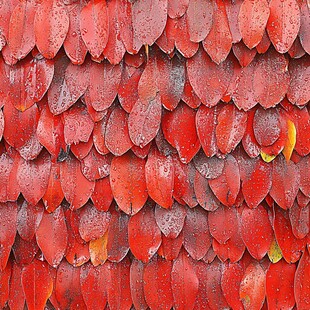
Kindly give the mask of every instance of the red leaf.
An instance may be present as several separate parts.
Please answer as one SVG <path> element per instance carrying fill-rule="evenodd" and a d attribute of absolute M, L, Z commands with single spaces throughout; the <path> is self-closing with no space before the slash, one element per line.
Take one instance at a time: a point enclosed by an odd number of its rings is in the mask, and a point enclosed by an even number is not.
<path fill-rule="evenodd" d="M 121 81 L 122 69 L 122 65 L 112 65 L 105 61 L 102 63 L 97 63 L 92 61 L 89 68 L 89 86 L 84 96 L 86 102 L 90 105 L 97 111 L 102 111 L 110 107 L 115 99 L 118 91 L 119 85 Z"/>
<path fill-rule="evenodd" d="M 128 236 L 129 244 L 131 251 L 135 257 L 145 263 L 149 261 L 157 251 L 161 243 L 161 233 L 156 223 L 153 206 L 148 202 L 143 209 L 138 213 L 131 217 L 128 224 Z"/>
<path fill-rule="evenodd" d="M 166 139 L 171 145 L 177 149 L 180 159 L 182 163 L 189 163 L 199 150 L 200 148 L 200 143 L 197 135 L 195 121 L 196 112 L 185 104 L 180 104 L 174 111 L 165 113 L 162 120 L 162 127 L 164 135 Z"/>
<path fill-rule="evenodd" d="M 13 57 L 17 59 L 22 59 L 33 49 L 35 45 L 34 26 L 33 27 L 35 12 L 35 7 L 34 3 L 30 1 L 31 2 L 24 2 L 20 3 L 16 6 L 12 12 L 10 19 L 9 28 L 9 34 L 7 38 L 7 42 L 10 48 Z"/>
<path fill-rule="evenodd" d="M 225 205 L 229 206 L 233 206 L 237 198 L 240 188 L 240 174 L 238 164 L 234 157 L 229 154 L 225 160 L 225 162 L 223 171 L 221 175 L 215 179 L 210 179 L 209 184 L 211 189 L 217 198 Z"/>
<path fill-rule="evenodd" d="M 205 178 L 209 179 L 213 179 L 217 178 L 223 173 L 224 165 L 224 160 L 218 158 L 214 156 L 209 158 L 205 156 L 205 154 L 201 151 L 200 150 L 196 156 L 195 156 L 193 160 L 195 167 L 200 174 Z"/>
<path fill-rule="evenodd" d="M 12 268 L 10 260 L 5 269 L 1 270 L 0 273 L 0 284 L 1 288 L 0 295 L 0 306 L 3 310 L 8 300 L 9 296 L 10 282 Z"/>
<path fill-rule="evenodd" d="M 289 51 L 288 52 L 291 58 L 300 58 L 306 54 L 306 53 L 301 44 L 300 41 L 299 37 L 297 37 L 294 42 Z"/>
<path fill-rule="evenodd" d="M 162 236 L 162 242 L 160 247 L 158 250 L 158 255 L 159 255 L 167 260 L 171 261 L 175 260 L 178 256 L 182 247 L 183 241 L 184 240 L 183 233 L 181 233 L 177 238 L 173 239 L 168 238 L 163 235 Z"/>
<path fill-rule="evenodd" d="M 287 96 L 288 100 L 293 104 L 300 106 L 304 106 L 309 102 L 310 98 L 310 85 L 309 81 L 310 77 L 310 62 L 308 58 L 302 57 L 301 59 L 291 60 L 289 66 L 289 71 L 291 79 L 290 80 L 290 84 L 288 89 Z"/>
<path fill-rule="evenodd" d="M 64 259 L 57 269 L 57 274 L 56 278 L 55 291 L 56 296 L 59 306 L 59 308 L 64 309 L 79 309 L 83 310 L 87 309 L 83 299 L 80 283 L 80 268 L 73 267 Z"/>
<path fill-rule="evenodd" d="M 109 278 L 109 283 L 107 289 L 107 293 L 109 308 L 112 310 L 126 310 L 131 308 L 132 302 L 131 294 L 130 289 L 130 261 L 128 258 L 124 258 L 120 263 L 109 263 L 108 267 L 110 275 Z"/>
<path fill-rule="evenodd" d="M 52 212 L 56 210 L 56 209 L 61 203 L 64 197 L 64 195 L 61 187 L 60 178 L 60 164 L 58 163 L 52 163 L 51 166 L 50 174 L 47 188 L 43 197 L 42 196 L 43 202 L 48 212 Z"/>
<path fill-rule="evenodd" d="M 258 262 L 252 262 L 246 269 L 242 281 L 241 280 L 239 295 L 245 309 L 258 310 L 262 308 L 265 298 L 265 275 L 264 271 Z"/>
<path fill-rule="evenodd" d="M 144 291 L 145 299 L 150 309 L 157 309 L 170 310 L 173 305 L 173 298 L 171 284 L 171 278 L 172 264 L 171 262 L 158 257 L 154 256 L 152 260 L 145 266 L 143 276 L 144 287 Z"/>
<path fill-rule="evenodd" d="M 211 107 L 216 105 L 226 92 L 227 89 L 233 74 L 232 62 L 228 60 L 224 62 L 217 66 L 202 49 L 199 49 L 197 54 L 191 58 L 187 62 L 187 69 L 189 80 L 193 88 L 193 89 L 204 105 Z M 216 78 L 220 76 L 222 81 L 219 82 L 218 78 Z"/>
<path fill-rule="evenodd" d="M 161 102 L 158 94 L 153 100 L 143 101 L 138 99 L 134 105 L 129 115 L 128 121 L 128 125 L 129 135 L 132 142 L 137 146 L 141 148 L 145 147 L 149 143 L 154 139 L 159 129 L 161 120 Z"/>
<path fill-rule="evenodd" d="M 11 250 L 12 245 L 13 245 L 16 233 L 17 223 L 17 204 L 12 202 L 8 202 L 4 203 L 0 203 L 0 217 L 3 224 L 0 227 L 0 243 L 1 247 L 0 256 L 0 272 L 4 270 L 7 264 Z"/>
<path fill-rule="evenodd" d="M 130 215 L 136 214 L 143 206 L 147 200 L 148 196 L 146 187 L 145 168 L 145 160 L 138 158 L 130 152 L 120 157 L 114 157 L 111 164 L 110 181 L 112 191 L 114 198 L 118 205 L 121 210 Z"/>
<path fill-rule="evenodd" d="M 243 241 L 249 252 L 255 259 L 260 260 L 264 257 L 269 249 L 271 244 L 273 240 L 273 232 L 268 216 L 268 214 L 264 207 L 261 205 L 254 209 L 250 209 L 246 207 L 243 209 L 241 219 L 241 229 L 242 237 Z"/>
<path fill-rule="evenodd" d="M 227 1 L 229 2 L 225 2 L 226 11 L 229 25 L 231 34 L 232 36 L 232 43 L 238 43 L 242 38 L 239 27 L 238 20 L 241 4 L 242 6 L 243 0 L 237 0 L 233 2 Z"/>
<path fill-rule="evenodd" d="M 300 10 L 298 5 L 295 0 L 271 0 L 269 4 L 270 11 L 270 15 L 268 20 L 267 27 L 268 34 L 271 41 L 274 46 L 279 53 L 286 53 L 290 48 L 296 38 L 299 31 L 300 25 Z"/>
<path fill-rule="evenodd" d="M 189 107 L 194 108 L 194 109 L 199 107 L 201 103 L 200 100 L 195 93 L 190 83 L 187 72 L 185 72 L 185 82 L 182 96 L 181 98 Z M 197 120 L 196 121 L 197 123 Z"/>
<path fill-rule="evenodd" d="M 132 20 L 133 24 L 134 36 L 143 44 L 153 45 L 156 40 L 162 33 L 165 27 L 167 19 L 167 14 L 168 0 L 153 1 L 155 0 L 140 0 L 133 3 L 132 10 Z"/>
<path fill-rule="evenodd" d="M 257 0 L 252 1 L 250 0 L 246 0 L 241 5 L 238 19 L 239 27 L 242 37 L 243 41 L 247 47 L 251 49 L 257 45 L 261 40 L 263 36 L 266 25 L 270 14 L 269 9 L 268 2 L 265 0 L 261 1 Z"/>
<path fill-rule="evenodd" d="M 185 309 L 189 310 L 194 308 L 194 305 L 197 294 L 198 293 L 199 281 L 192 265 L 192 262 L 183 249 L 179 255 L 177 259 L 174 261 L 171 274 L 173 299 L 174 299 L 174 308 L 177 310 L 181 310 Z"/>
<path fill-rule="evenodd" d="M 227 301 L 227 302 L 232 309 L 240 310 L 244 310 L 243 305 L 239 298 L 239 292 L 240 284 L 242 280 L 244 271 L 243 269 L 239 263 L 231 263 L 224 268 L 221 280 L 221 286 L 223 293 L 224 296 Z"/>
<path fill-rule="evenodd" d="M 111 210 L 112 215 L 111 220 L 109 224 L 107 240 L 107 249 L 108 257 L 109 261 L 114 262 L 118 262 L 122 261 L 127 254 L 129 250 L 128 237 L 128 226 L 129 216 L 121 211 L 115 210 Z"/>
<path fill-rule="evenodd" d="M 299 187 L 300 180 L 300 176 L 298 166 L 293 163 L 292 161 L 286 162 L 284 156 L 278 155 L 273 162 L 272 185 L 270 192 L 270 195 L 281 208 L 285 209 L 289 209 L 293 204 L 297 194 Z M 291 180 L 288 183 L 287 180 Z"/>
<path fill-rule="evenodd" d="M 310 197 L 310 177 L 307 171 L 310 165 L 310 156 L 305 156 L 307 157 L 303 157 L 297 165 L 299 167 L 300 173 L 300 185 L 299 183 L 300 189 L 305 196 Z"/>
<path fill-rule="evenodd" d="M 140 67 L 136 68 L 128 65 L 125 65 L 123 69 L 122 76 L 118 91 L 118 98 L 121 105 L 124 110 L 128 113 L 130 113 L 133 107 L 137 101 L 139 97 L 138 92 L 138 84 L 140 79 L 143 72 L 143 69 Z"/>
<path fill-rule="evenodd" d="M 130 283 L 131 295 L 134 307 L 138 310 L 146 310 L 149 306 L 146 304 L 143 287 L 144 285 L 143 281 L 144 265 L 141 261 L 134 259 L 133 259 L 131 264 L 130 271 Z"/>
<path fill-rule="evenodd" d="M 89 204 L 86 204 L 81 210 L 80 216 L 79 231 L 82 238 L 85 242 L 89 242 L 89 241 L 98 239 L 104 235 L 108 228 L 111 217 L 111 215 L 109 212 L 99 211 L 96 208 Z"/>
<path fill-rule="evenodd" d="M 211 190 L 209 186 L 208 180 L 204 177 L 197 171 L 196 172 L 194 182 L 194 187 L 195 195 L 200 206 L 206 210 L 209 211 L 213 211 L 217 209 L 220 205 L 220 203 Z"/>
<path fill-rule="evenodd" d="M 293 233 L 296 238 L 301 239 L 305 238 L 308 234 L 310 230 L 310 205 L 307 204 L 305 207 L 300 206 L 297 202 L 294 202 L 293 206 L 289 209 L 289 216 L 292 228 Z"/>
<path fill-rule="evenodd" d="M 82 8 L 80 15 L 80 25 L 81 35 L 83 40 L 91 55 L 95 58 L 99 58 L 105 48 L 108 41 L 109 29 L 109 23 L 107 11 L 107 5 L 105 0 L 103 1 L 91 1 Z"/>
<path fill-rule="evenodd" d="M 73 64 L 77 64 L 79 65 L 83 63 L 85 59 L 87 52 L 87 48 L 82 38 L 80 27 L 81 13 L 82 8 L 84 4 L 84 0 L 79 3 L 75 3 L 68 7 L 69 21 L 69 26 L 67 35 L 64 42 L 64 49 L 67 55 Z"/>
<path fill-rule="evenodd" d="M 298 309 L 306 309 L 308 306 L 310 302 L 309 294 L 310 280 L 310 258 L 309 251 L 305 250 L 299 262 L 296 272 L 294 282 L 294 292 L 296 303 Z"/>
<path fill-rule="evenodd" d="M 165 156 L 160 153 L 155 149 L 152 149 L 148 157 L 145 167 L 145 172 L 146 184 L 149 195 L 157 204 L 164 208 L 169 208 L 173 205 L 173 200 L 172 196 L 174 184 L 174 169 L 173 162 L 171 156 Z"/>
<path fill-rule="evenodd" d="M 186 211 L 184 207 L 176 202 L 175 201 L 170 209 L 165 209 L 157 205 L 156 204 L 155 213 L 155 217 L 157 225 L 161 231 L 167 238 L 171 238 L 173 239 L 177 238 L 180 234 L 183 228 L 186 215 Z"/>
<path fill-rule="evenodd" d="M 223 206 L 221 206 L 214 211 L 208 213 L 208 220 L 210 232 L 213 237 L 220 243 L 223 244 L 227 242 L 232 236 L 235 231 L 238 222 L 236 210 L 235 208 L 230 208 Z"/>
<path fill-rule="evenodd" d="M 186 210 L 187 212 L 185 220 L 183 232 L 184 234 L 184 239 L 183 244 L 186 251 L 190 254 L 193 259 L 198 260 L 202 259 L 208 251 L 211 245 L 211 236 L 209 230 L 207 216 L 207 212 L 201 208 L 197 207 L 192 209 L 188 208 Z"/>
<path fill-rule="evenodd" d="M 39 200 L 43 197 L 47 189 L 50 175 L 51 165 L 51 160 L 49 154 L 45 151 L 36 159 L 32 161 L 28 161 L 22 160 L 19 165 L 17 172 L 17 177 L 21 192 L 25 198 L 30 204 L 35 205 L 37 204 Z"/>
<path fill-rule="evenodd" d="M 281 309 L 291 309 L 295 306 L 294 291 L 294 279 L 296 268 L 295 264 L 289 264 L 285 262 L 286 261 L 282 259 L 275 264 L 270 264 L 266 276 L 266 293 L 268 308 Z"/>
<path fill-rule="evenodd" d="M 43 204 L 39 202 L 37 205 L 31 205 L 29 204 L 25 201 L 24 200 L 20 207 L 17 216 L 17 229 L 18 233 L 21 237 L 22 238 L 27 241 L 31 241 L 33 238 L 42 218 L 44 210 Z"/>
<path fill-rule="evenodd" d="M 60 170 L 60 177 L 61 187 L 63 191 L 64 195 L 66 199 L 70 204 L 70 208 L 74 210 L 81 208 L 88 200 L 91 196 L 94 190 L 95 182 L 92 182 L 86 179 L 81 170 L 80 162 L 70 155 L 65 161 L 61 163 Z"/>
<path fill-rule="evenodd" d="M 7 153 L 2 153 L 0 156 L 0 202 L 4 202 L 8 201 L 9 183 L 10 175 L 14 165 L 13 160 Z M 18 193 L 17 196 L 19 195 Z"/>
<path fill-rule="evenodd" d="M 85 106 L 81 105 L 75 105 L 69 110 L 64 113 L 64 138 L 67 145 L 76 144 L 80 142 L 87 142 L 89 139 L 94 127 L 94 123 L 91 118 L 87 111 Z M 77 119 L 79 120 L 77 123 Z"/>
<path fill-rule="evenodd" d="M 247 111 L 254 107 L 258 103 L 255 99 L 254 88 L 253 78 L 255 70 L 255 66 L 256 60 L 251 62 L 247 67 L 241 68 L 239 72 L 237 70 L 237 76 L 235 80 L 235 87 L 232 92 L 232 98 L 236 106 L 240 109 Z"/>
<path fill-rule="evenodd" d="M 81 292 L 86 305 L 88 309 L 104 309 L 107 303 L 107 293 L 106 289 L 107 283 L 107 278 L 108 274 L 106 265 L 101 265 L 94 267 L 91 263 L 87 263 L 82 266 L 80 270 L 80 276 Z"/>
<path fill-rule="evenodd" d="M 259 159 L 247 160 L 246 166 L 246 174 L 242 181 L 242 192 L 245 200 L 249 208 L 256 208 L 260 204 L 270 191 L 272 184 L 272 165 L 265 163 L 262 159 L 258 158 Z"/>
<path fill-rule="evenodd" d="M 32 106 L 23 112 L 18 111 L 10 102 L 7 102 L 4 107 L 3 111 L 4 117 L 4 129 L 3 136 L 8 144 L 15 148 L 19 148 L 26 144 L 27 142 L 33 135 L 36 130 L 37 125 L 39 116 L 39 113 L 37 105 Z M 24 130 L 20 130 L 21 127 Z"/>
<path fill-rule="evenodd" d="M 300 25 L 299 36 L 301 44 L 304 50 L 309 54 L 310 52 L 310 39 L 308 29 L 310 20 L 310 16 L 309 7 L 307 2 L 299 2 L 300 8 Z"/>
<path fill-rule="evenodd" d="M 181 18 L 177 19 L 177 24 L 175 25 L 173 21 L 174 20 L 170 20 L 169 27 L 169 33 L 168 31 L 168 27 L 166 30 L 168 36 L 168 32 L 170 37 L 172 35 L 174 36 L 173 40 L 175 41 L 175 46 L 182 56 L 187 57 L 185 58 L 190 58 L 194 56 L 199 48 L 199 44 L 195 42 L 191 42 L 189 36 L 188 26 L 187 19 L 187 14 L 186 14 L 181 17 Z"/>
<path fill-rule="evenodd" d="M 41 54 L 46 58 L 50 59 L 54 58 L 57 53 L 62 45 L 64 41 L 68 31 L 69 27 L 69 18 L 67 8 L 61 1 L 55 0 L 50 1 L 45 1 L 40 4 L 37 9 L 34 20 L 34 31 L 35 35 L 36 45 Z"/>
<path fill-rule="evenodd" d="M 100 211 L 108 211 L 111 204 L 113 200 L 113 195 L 111 187 L 109 178 L 107 176 L 106 178 L 100 179 L 95 182 L 95 187 L 91 197 L 91 199 L 95 207 Z"/>
<path fill-rule="evenodd" d="M 203 47 L 208 54 L 215 63 L 218 64 L 222 63 L 227 57 L 229 53 L 232 46 L 232 37 L 229 26 L 227 15 L 225 8 L 225 3 L 219 0 L 213 1 L 213 21 L 211 29 L 208 35 L 203 41 Z"/>
<path fill-rule="evenodd" d="M 96 148 L 92 148 L 89 153 L 81 162 L 81 166 L 82 172 L 87 179 L 91 181 L 94 181 L 108 176 L 110 173 L 111 156 L 107 155 L 102 155 L 98 153 L 95 149 Z"/>
<path fill-rule="evenodd" d="M 270 46 L 271 44 L 271 42 L 267 33 L 267 30 L 265 29 L 262 39 L 258 45 L 256 47 L 257 52 L 261 54 L 267 53 L 266 52 Z"/>
<path fill-rule="evenodd" d="M 273 107 L 279 103 L 284 97 L 288 89 L 289 84 L 290 80 L 288 71 L 287 70 L 287 62 L 286 58 L 282 55 L 278 53 L 273 49 L 269 49 L 265 54 L 259 56 L 254 73 L 253 81 L 253 85 L 255 85 L 254 90 L 255 97 L 262 107 L 267 108 Z"/>
<path fill-rule="evenodd" d="M 187 13 L 187 19 L 189 36 L 191 41 L 200 43 L 199 42 L 205 39 L 205 38 L 209 33 L 211 29 L 212 25 L 213 11 L 213 7 L 211 2 L 207 2 L 203 0 L 193 0 L 189 2 Z"/>
<path fill-rule="evenodd" d="M 53 290 L 53 280 L 49 270 L 49 267 L 47 263 L 35 259 L 32 263 L 23 268 L 21 275 L 21 280 L 26 300 L 28 310 L 44 309 L 48 299 L 51 295 Z"/>
<path fill-rule="evenodd" d="M 216 126 L 216 137 L 217 145 L 220 151 L 225 154 L 230 153 L 238 145 L 242 138 L 244 134 L 246 129 L 247 119 L 247 114 L 243 111 L 239 111 L 232 103 L 231 105 L 227 105 L 222 108 L 218 116 L 218 123 Z"/>
<path fill-rule="evenodd" d="M 217 106 L 211 108 L 201 105 L 196 114 L 196 124 L 197 134 L 204 152 L 208 157 L 212 157 L 218 152 L 218 148 L 216 142 L 216 137 L 215 130 L 218 123 L 218 119 L 219 109 Z"/>
<path fill-rule="evenodd" d="M 168 16 L 171 18 L 178 18 L 182 16 L 186 13 L 189 4 L 189 0 L 168 0 Z"/>
<path fill-rule="evenodd" d="M 257 50 L 253 48 L 252 50 L 250 49 L 241 41 L 241 42 L 234 44 L 232 48 L 234 54 L 238 60 L 238 61 L 242 68 L 243 67 L 247 67 L 253 60 L 254 59 L 257 52 Z"/>
<path fill-rule="evenodd" d="M 273 224 L 275 236 L 284 258 L 288 263 L 294 263 L 298 261 L 305 247 L 306 239 L 298 239 L 294 236 L 289 218 L 288 211 L 285 211 L 278 207 L 275 208 L 274 222 Z"/>
<path fill-rule="evenodd" d="M 18 264 L 15 261 L 12 266 L 12 270 L 10 282 L 9 294 L 8 303 L 9 307 L 13 310 L 24 309 L 25 302 L 25 298 L 21 280 L 22 271 L 23 267 Z M 9 269 L 9 266 L 7 266 L 7 269 Z M 2 304 L 0 301 L 0 305 Z M 4 292 L 3 288 L 2 289 Z"/>
<path fill-rule="evenodd" d="M 177 57 L 173 57 L 172 59 L 168 56 L 161 54 L 157 59 L 157 69 L 158 71 L 157 84 L 160 95 L 161 101 L 164 107 L 169 110 L 174 110 L 177 106 L 181 98 L 183 92 L 185 80 L 185 63 Z"/>
<path fill-rule="evenodd" d="M 36 241 L 36 238 L 34 238 L 29 242 L 24 240 L 17 234 L 16 233 L 15 241 L 12 248 L 12 253 L 13 251 L 16 262 L 21 266 L 24 266 L 30 264 L 33 260 L 39 250 L 39 248 Z"/>
<path fill-rule="evenodd" d="M 68 240 L 67 229 L 64 214 L 62 207 L 60 207 L 50 214 L 46 211 L 44 211 L 42 219 L 38 228 L 36 232 L 36 237 L 37 243 L 41 250 L 45 258 L 49 264 L 55 268 L 59 265 L 64 255 L 67 245 L 67 238 Z"/>

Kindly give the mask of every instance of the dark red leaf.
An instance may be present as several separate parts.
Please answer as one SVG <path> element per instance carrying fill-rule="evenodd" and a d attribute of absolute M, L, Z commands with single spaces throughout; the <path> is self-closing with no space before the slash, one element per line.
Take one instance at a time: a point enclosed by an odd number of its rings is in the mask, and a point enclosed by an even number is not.
<path fill-rule="evenodd" d="M 300 206 L 297 202 L 294 202 L 293 206 L 289 209 L 289 216 L 292 228 L 293 233 L 296 238 L 301 239 L 305 238 L 308 234 L 310 230 L 310 205 L 308 204 L 304 207 Z"/>

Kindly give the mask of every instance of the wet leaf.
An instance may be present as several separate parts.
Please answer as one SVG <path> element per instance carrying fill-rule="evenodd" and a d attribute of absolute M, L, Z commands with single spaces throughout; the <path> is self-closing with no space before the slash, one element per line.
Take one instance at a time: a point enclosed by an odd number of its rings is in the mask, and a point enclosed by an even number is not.
<path fill-rule="evenodd" d="M 111 164 L 110 181 L 112 191 L 114 198 L 118 205 L 121 210 L 130 215 L 136 214 L 143 206 L 147 200 L 148 196 L 145 172 L 145 160 L 138 158 L 130 152 L 122 156 L 118 157 L 114 157 Z"/>
<path fill-rule="evenodd" d="M 10 281 L 9 295 L 8 302 L 9 307 L 13 310 L 24 309 L 25 301 L 25 295 L 23 290 L 21 278 L 22 272 L 23 267 L 16 262 L 15 261 L 12 265 L 12 269 Z M 9 266 L 6 268 L 9 269 Z"/>
<path fill-rule="evenodd" d="M 153 207 L 151 203 L 147 203 L 141 211 L 130 218 L 128 225 L 128 237 L 130 249 L 134 256 L 138 259 L 145 263 L 149 261 L 154 255 L 157 251 L 161 243 L 161 233 L 156 223 L 154 211 Z"/>
<path fill-rule="evenodd" d="M 109 21 L 107 11 L 107 6 L 106 1 L 94 1 L 94 0 L 87 3 L 82 9 L 80 15 L 80 29 L 82 38 L 88 50 L 93 57 L 99 58 L 105 48 L 108 41 L 109 29 Z"/>
<path fill-rule="evenodd" d="M 113 200 L 113 195 L 111 187 L 109 178 L 107 177 L 96 181 L 94 190 L 91 196 L 91 199 L 95 207 L 100 211 L 108 211 L 111 204 Z"/>
<path fill-rule="evenodd" d="M 36 238 L 38 245 L 43 253 L 45 258 L 49 264 L 55 268 L 59 265 L 64 255 L 66 250 L 68 237 L 67 232 L 67 228 L 66 224 L 63 210 L 61 206 L 52 213 L 48 213 L 47 211 L 44 211 L 41 222 L 37 229 L 36 234 Z"/>
<path fill-rule="evenodd" d="M 27 308 L 31 310 L 38 309 L 44 309 L 46 303 L 48 299 L 51 295 L 53 290 L 53 280 L 49 270 L 49 267 L 47 263 L 35 259 L 32 263 L 23 268 L 21 275 L 21 280 L 26 300 Z"/>
<path fill-rule="evenodd" d="M 281 250 L 278 245 L 276 239 L 274 238 L 267 253 L 268 255 L 269 260 L 273 263 L 276 263 L 281 260 L 282 256 L 282 254 Z"/>
<path fill-rule="evenodd" d="M 269 9 L 268 2 L 264 0 L 265 1 L 256 1 L 258 0 L 253 1 L 247 0 L 242 3 L 239 14 L 238 21 L 239 27 L 242 37 L 243 41 L 247 47 L 251 49 L 257 45 L 261 41 L 269 16 Z"/>
<path fill-rule="evenodd" d="M 67 9 L 65 5 L 61 1 L 57 0 L 53 0 L 51 1 L 45 1 L 40 4 L 37 9 L 34 20 L 34 29 L 36 45 L 41 54 L 46 58 L 50 59 L 54 58 L 57 53 L 62 45 L 64 41 L 68 31 L 69 27 L 69 17 Z"/>
<path fill-rule="evenodd" d="M 288 130 L 287 137 L 284 148 L 282 151 L 283 154 L 287 162 L 289 161 L 292 155 L 296 142 L 296 128 L 293 122 L 289 119 L 287 119 L 287 126 Z"/>
<path fill-rule="evenodd" d="M 149 196 L 159 205 L 164 208 L 169 208 L 173 205 L 173 200 L 172 196 L 174 184 L 174 169 L 173 162 L 171 156 L 165 156 L 160 153 L 154 148 L 150 153 L 147 160 L 145 167 L 145 172 L 146 184 Z"/>
<path fill-rule="evenodd" d="M 94 239 L 90 240 L 89 245 L 89 251 L 91 263 L 96 267 L 105 263 L 107 259 L 107 231 L 105 234 L 97 239 Z"/>
<path fill-rule="evenodd" d="M 299 31 L 300 25 L 300 10 L 298 5 L 295 0 L 271 0 L 269 4 L 270 14 L 267 25 L 267 31 L 270 39 L 272 43 L 276 49 L 279 53 L 283 53 L 287 52 L 293 43 L 296 38 Z"/>
<path fill-rule="evenodd" d="M 305 207 L 300 206 L 296 201 L 295 201 L 293 205 L 289 210 L 289 216 L 292 228 L 292 231 L 295 237 L 299 239 L 302 239 L 306 237 L 310 230 L 310 205 L 307 204 Z"/>

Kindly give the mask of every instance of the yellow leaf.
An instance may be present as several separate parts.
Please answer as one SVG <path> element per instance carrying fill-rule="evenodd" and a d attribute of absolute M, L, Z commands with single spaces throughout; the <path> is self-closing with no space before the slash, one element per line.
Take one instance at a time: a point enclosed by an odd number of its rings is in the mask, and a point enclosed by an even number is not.
<path fill-rule="evenodd" d="M 282 256 L 282 253 L 280 247 L 278 245 L 276 240 L 274 239 L 272 242 L 267 254 L 269 258 L 272 263 L 276 263 L 281 260 Z"/>
<path fill-rule="evenodd" d="M 261 152 L 260 154 L 263 160 L 268 163 L 272 161 L 276 156 L 275 155 L 271 155 L 267 154 L 262 151 Z"/>
<path fill-rule="evenodd" d="M 98 239 L 89 241 L 89 248 L 90 258 L 92 263 L 96 268 L 96 266 L 104 264 L 107 259 L 107 248 L 108 234 L 108 230 L 103 236 Z"/>
<path fill-rule="evenodd" d="M 290 120 L 289 119 L 287 120 L 288 132 L 287 137 L 284 148 L 282 151 L 283 154 L 287 161 L 291 160 L 290 159 L 296 143 L 296 129 L 294 123 Z"/>

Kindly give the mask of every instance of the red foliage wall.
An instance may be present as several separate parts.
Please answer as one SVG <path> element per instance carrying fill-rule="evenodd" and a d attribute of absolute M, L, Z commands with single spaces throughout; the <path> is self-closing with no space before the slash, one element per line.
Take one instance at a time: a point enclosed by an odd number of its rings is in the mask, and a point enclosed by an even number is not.
<path fill-rule="evenodd" d="M 309 2 L 302 0 L 108 0 L 8 0 L 0 1 L 0 308 L 16 310 L 29 309 L 212 309 L 310 309 L 310 237 L 309 228 L 310 206 L 310 19 Z"/>

